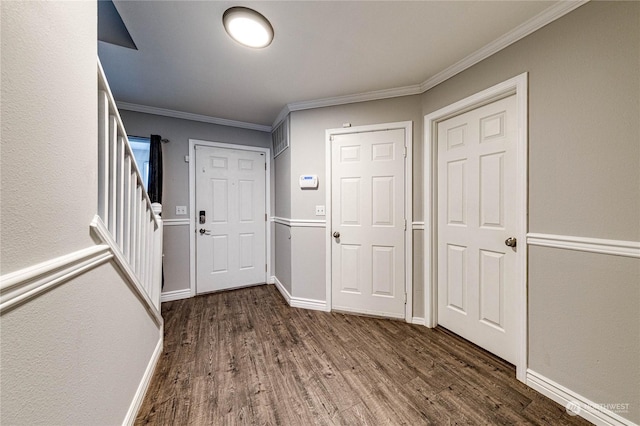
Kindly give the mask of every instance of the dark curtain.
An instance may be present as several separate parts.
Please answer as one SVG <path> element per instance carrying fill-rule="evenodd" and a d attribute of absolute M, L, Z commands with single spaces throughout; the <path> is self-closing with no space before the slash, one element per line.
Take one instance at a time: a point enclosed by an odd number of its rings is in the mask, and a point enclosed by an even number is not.
<path fill-rule="evenodd" d="M 162 203 L 163 170 L 162 147 L 161 136 L 157 135 L 150 135 L 150 142 L 149 166 L 148 187 L 148 194 L 152 203 Z"/>
<path fill-rule="evenodd" d="M 162 203 L 163 171 L 162 148 L 161 136 L 157 135 L 150 135 L 150 142 L 149 165 L 148 187 L 147 190 L 151 203 Z M 164 269 L 162 265 L 162 281 L 161 288 L 164 289 Z"/>

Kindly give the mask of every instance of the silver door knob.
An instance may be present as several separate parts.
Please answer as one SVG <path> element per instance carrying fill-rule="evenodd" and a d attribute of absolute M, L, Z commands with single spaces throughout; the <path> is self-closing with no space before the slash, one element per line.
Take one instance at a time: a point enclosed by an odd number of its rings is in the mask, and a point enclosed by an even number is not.
<path fill-rule="evenodd" d="M 333 237 L 335 238 L 339 238 L 340 236 L 340 232 L 336 231 L 334 232 L 333 233 Z"/>
<path fill-rule="evenodd" d="M 210 235 L 209 230 L 208 230 L 201 228 L 199 231 L 200 234 L 203 235 Z"/>
<path fill-rule="evenodd" d="M 513 237 L 510 237 L 505 240 L 505 245 L 506 245 L 510 247 L 516 247 L 517 243 L 517 239 Z"/>

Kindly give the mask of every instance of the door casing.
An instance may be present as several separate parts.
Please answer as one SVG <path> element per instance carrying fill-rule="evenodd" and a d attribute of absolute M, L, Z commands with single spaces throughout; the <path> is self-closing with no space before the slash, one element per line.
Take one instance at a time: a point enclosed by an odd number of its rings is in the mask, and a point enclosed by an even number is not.
<path fill-rule="evenodd" d="M 432 328 L 438 325 L 437 299 L 438 282 L 437 267 L 438 221 L 437 212 L 438 182 L 437 124 L 444 120 L 512 95 L 516 96 L 517 141 L 516 152 L 516 191 L 517 229 L 514 234 L 519 242 L 516 263 L 516 277 L 518 312 L 518 350 L 516 368 L 516 378 L 525 383 L 528 358 L 527 287 L 527 245 L 526 238 L 528 223 L 528 72 L 517 76 L 427 115 L 424 118 L 424 195 L 423 193 L 425 230 L 423 259 L 424 265 L 424 286 L 425 326 Z"/>
<path fill-rule="evenodd" d="M 326 233 L 326 302 L 327 310 L 331 312 L 332 302 L 332 264 L 331 260 L 332 240 L 332 207 L 331 202 L 332 192 L 331 183 L 332 179 L 331 136 L 345 134 L 371 132 L 396 129 L 404 129 L 406 153 L 405 164 L 405 189 L 404 193 L 405 203 L 405 218 L 406 222 L 405 233 L 405 290 L 407 297 L 405 309 L 405 322 L 412 322 L 413 308 L 413 265 L 412 258 L 413 254 L 412 221 L 412 198 L 413 164 L 412 160 L 413 122 L 409 121 L 341 128 L 327 129 L 325 133 L 325 140 L 326 154 L 325 158 L 326 170 Z"/>
<path fill-rule="evenodd" d="M 265 153 L 266 159 L 265 182 L 266 187 L 265 202 L 265 210 L 268 216 L 272 215 L 270 206 L 271 194 L 271 184 L 270 180 L 271 172 L 271 150 L 266 148 L 200 140 L 194 139 L 189 139 L 189 241 L 190 297 L 196 296 L 196 235 L 197 219 L 195 201 L 195 157 L 196 153 L 195 146 L 198 145 L 221 148 L 260 152 Z M 271 275 L 271 221 L 265 221 L 266 243 L 266 258 L 267 270 L 265 273 L 265 282 L 269 283 Z"/>

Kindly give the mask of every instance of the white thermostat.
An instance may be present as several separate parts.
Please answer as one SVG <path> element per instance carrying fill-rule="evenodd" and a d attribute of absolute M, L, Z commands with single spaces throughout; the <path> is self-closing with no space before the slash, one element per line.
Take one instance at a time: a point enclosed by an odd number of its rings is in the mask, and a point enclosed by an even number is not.
<path fill-rule="evenodd" d="M 316 175 L 301 175 L 299 181 L 300 188 L 304 189 L 306 188 L 310 188 L 314 189 L 318 187 L 318 176 Z"/>

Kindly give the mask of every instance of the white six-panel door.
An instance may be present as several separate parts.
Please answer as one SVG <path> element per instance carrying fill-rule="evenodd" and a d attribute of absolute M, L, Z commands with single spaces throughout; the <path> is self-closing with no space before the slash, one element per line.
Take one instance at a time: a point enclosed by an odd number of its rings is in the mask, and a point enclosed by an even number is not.
<path fill-rule="evenodd" d="M 261 152 L 195 145 L 196 160 L 195 175 L 196 193 L 196 292 L 201 293 L 215 291 L 266 282 L 266 219 L 265 154 Z M 203 224 L 199 219 L 204 212 Z"/>
<path fill-rule="evenodd" d="M 516 174 L 515 163 L 517 133 L 515 96 L 511 96 L 439 123 L 437 132 L 438 158 L 438 324 L 454 332 L 512 363 L 517 363 L 517 338 L 516 248 L 507 246 L 504 241 L 516 232 Z"/>
<path fill-rule="evenodd" d="M 331 212 L 332 222 L 331 261 L 332 309 L 400 318 L 405 318 L 405 181 L 405 129 L 390 130 L 334 135 L 331 142 Z"/>

